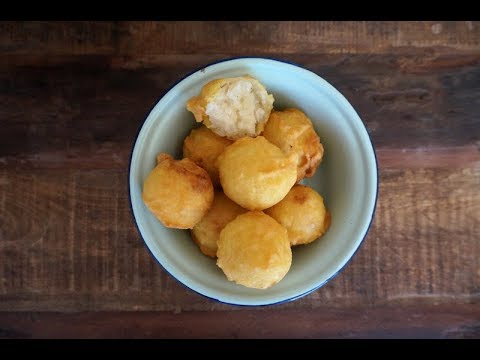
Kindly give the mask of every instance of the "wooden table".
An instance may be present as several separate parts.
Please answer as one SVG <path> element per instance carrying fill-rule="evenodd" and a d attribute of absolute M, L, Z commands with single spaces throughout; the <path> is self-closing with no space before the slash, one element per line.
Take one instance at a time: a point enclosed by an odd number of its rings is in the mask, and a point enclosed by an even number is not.
<path fill-rule="evenodd" d="M 52 22 L 0 22 L 0 338 L 98 337 L 195 337 L 248 338 L 387 337 L 480 338 L 480 22 L 461 22 L 349 22 L 343 23 L 293 22 Z M 138 129 L 163 92 L 191 70 L 222 58 L 248 55 L 273 57 L 295 62 L 323 76 L 346 96 L 360 114 L 376 146 L 380 176 L 379 197 L 375 219 L 366 240 L 349 265 L 327 285 L 300 300 L 272 307 L 246 308 L 220 304 L 191 292 L 163 271 L 147 250 L 134 225 L 127 192 L 129 157 Z"/>

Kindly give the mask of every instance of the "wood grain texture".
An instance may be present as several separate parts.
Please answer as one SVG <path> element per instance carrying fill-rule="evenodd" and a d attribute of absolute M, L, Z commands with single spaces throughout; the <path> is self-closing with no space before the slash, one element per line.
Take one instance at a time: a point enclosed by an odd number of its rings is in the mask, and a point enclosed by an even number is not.
<path fill-rule="evenodd" d="M 480 23 L 469 21 L 453 22 L 449 21 L 437 22 L 426 21 L 420 22 L 339 22 L 251 21 L 177 22 L 173 21 L 161 22 L 130 22 L 4 22 L 0 24 L 0 52 L 8 54 L 21 54 L 36 55 L 40 54 L 59 55 L 116 54 L 142 59 L 145 55 L 168 54 L 217 54 L 223 52 L 234 53 L 239 55 L 252 54 L 287 53 L 291 54 L 306 53 L 366 53 L 419 52 L 437 47 L 437 51 L 452 53 L 452 50 L 478 53 L 480 44 Z"/>
<path fill-rule="evenodd" d="M 343 23 L 295 22 L 267 23 L 181 22 L 144 23 L 128 22 L 4 22 L 0 24 L 0 260 L 0 337 L 185 337 L 480 337 L 480 116 L 480 22 L 349 22 Z M 326 286 L 297 301 L 269 308 L 244 309 L 217 303 L 191 292 L 163 271 L 149 253 L 136 230 L 130 210 L 127 187 L 128 165 L 132 145 L 145 117 L 164 92 L 182 76 L 213 61 L 239 55 L 265 55 L 295 62 L 319 74 L 342 92 L 360 114 L 375 145 L 379 165 L 380 185 L 376 216 L 365 242 L 347 267 Z M 263 321 L 263 332 L 250 330 Z M 289 331 L 278 324 L 295 323 Z M 353 330 L 344 329 L 354 322 Z M 234 323 L 238 326 L 225 332 Z"/>
<path fill-rule="evenodd" d="M 199 68 L 213 59 L 201 56 L 189 58 L 189 62 L 178 64 L 175 57 L 167 56 L 159 69 L 141 69 L 134 71 L 109 67 L 104 61 L 74 62 L 51 67 L 38 65 L 34 67 L 17 66 L 15 70 L 0 72 L 0 118 L 2 119 L 0 153 L 4 165 L 22 164 L 35 167 L 52 166 L 68 162 L 75 166 L 98 167 L 110 167 L 112 163 L 123 169 L 136 133 L 150 110 L 167 89 L 193 68 Z M 480 66 L 451 61 L 448 67 L 435 67 L 429 59 L 418 57 L 415 67 L 404 66 L 409 58 L 401 56 L 373 55 L 309 55 L 282 58 L 296 62 L 321 75 L 344 94 L 361 115 L 376 146 L 380 148 L 412 148 L 419 149 L 479 146 L 477 106 L 480 95 Z M 418 74 L 417 69 L 423 66 L 432 66 L 432 71 Z"/>
<path fill-rule="evenodd" d="M 306 339 L 329 338 L 359 338 L 363 339 L 376 338 L 423 338 L 474 339 L 480 337 L 480 313 L 477 305 L 459 305 L 454 308 L 450 306 L 410 307 L 354 307 L 346 309 L 326 308 L 314 312 L 297 309 L 260 310 L 256 311 L 245 310 L 216 312 L 214 317 L 210 311 L 178 312 L 131 312 L 59 313 L 0 313 L 0 338 L 17 338 L 66 339 L 79 337 L 88 339 L 103 338 L 125 339 L 123 338 L 184 339 L 204 338 L 209 339 L 258 339 L 293 338 Z"/>
<path fill-rule="evenodd" d="M 0 275 L 0 304 L 2 310 L 53 310 L 74 311 L 97 310 L 152 310 L 167 311 L 179 308 L 183 310 L 226 309 L 232 308 L 196 295 L 178 283 L 161 269 L 149 253 L 135 230 L 128 202 L 127 183 L 126 171 L 86 170 L 34 170 L 24 171 L 0 172 L 2 189 L 16 187 L 14 193 L 3 190 L 0 202 L 2 237 Z M 339 307 L 364 304 L 375 305 L 394 303 L 411 304 L 419 300 L 431 303 L 476 303 L 479 299 L 479 236 L 480 172 L 478 168 L 452 171 L 447 169 L 382 170 L 376 216 L 369 234 L 360 250 L 341 274 L 325 287 L 298 301 L 280 306 L 287 308 L 327 306 Z"/>

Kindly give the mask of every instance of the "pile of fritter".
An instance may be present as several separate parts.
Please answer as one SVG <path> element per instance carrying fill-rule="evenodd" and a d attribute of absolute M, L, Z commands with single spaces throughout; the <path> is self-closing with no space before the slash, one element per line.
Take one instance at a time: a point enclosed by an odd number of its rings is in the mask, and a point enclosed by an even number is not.
<path fill-rule="evenodd" d="M 304 177 L 312 177 L 323 159 L 324 149 L 310 119 L 299 109 L 289 108 L 281 111 L 273 109 L 274 98 L 259 81 L 248 75 L 241 77 L 217 79 L 206 84 L 199 95 L 189 100 L 186 106 L 193 114 L 200 126 L 192 130 L 183 142 L 183 159 L 176 160 L 166 153 L 158 153 L 156 166 L 144 181 L 143 199 L 146 206 L 167 228 L 190 229 L 192 238 L 203 254 L 217 259 L 217 264 L 229 280 L 250 288 L 266 289 L 279 282 L 289 271 L 292 261 L 291 247 L 313 242 L 323 235 L 330 226 L 331 218 L 322 198 L 315 190 L 299 183 Z"/>

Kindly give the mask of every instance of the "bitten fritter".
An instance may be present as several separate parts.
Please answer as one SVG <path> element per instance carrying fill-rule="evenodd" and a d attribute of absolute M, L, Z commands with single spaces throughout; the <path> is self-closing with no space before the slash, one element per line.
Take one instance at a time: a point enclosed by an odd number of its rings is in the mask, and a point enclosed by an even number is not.
<path fill-rule="evenodd" d="M 167 228 L 190 229 L 194 227 L 208 211 L 212 204 L 214 195 L 213 185 L 207 172 L 189 159 L 175 160 L 169 155 L 161 152 L 157 157 L 157 165 L 150 173 L 147 177 L 144 183 L 142 198 L 147 207 Z"/>
<path fill-rule="evenodd" d="M 323 199 L 314 189 L 303 185 L 295 185 L 283 200 L 264 212 L 269 215 L 281 224 L 287 229 L 291 246 L 311 243 L 320 237 L 327 231 L 331 221 L 330 216 L 325 207 Z"/>
<path fill-rule="evenodd" d="M 248 211 L 231 200 L 221 191 L 215 191 L 213 203 L 210 209 L 204 217 L 195 226 L 191 231 L 191 234 L 194 241 L 199 247 L 202 253 L 215 259 L 218 246 L 217 244 L 219 239 L 220 233 L 227 224 L 241 214 L 242 214 Z"/>
<path fill-rule="evenodd" d="M 262 210 L 272 206 L 284 198 L 296 181 L 297 175 L 296 164 L 293 158 L 287 156 L 277 147 L 269 142 L 262 135 L 255 138 L 247 137 L 241 138 L 226 148 L 218 158 L 218 165 L 221 185 L 226 195 L 241 206 L 249 210 Z"/>
<path fill-rule="evenodd" d="M 317 134 L 314 129 L 311 120 L 301 111 L 293 108 L 282 111 L 272 111 L 262 135 L 268 140 L 287 154 L 295 154 L 297 165 L 297 182 L 304 178 L 313 176 L 323 157 L 324 149 Z"/>
<path fill-rule="evenodd" d="M 232 141 L 226 138 L 219 136 L 204 126 L 192 130 L 188 136 L 184 139 L 183 148 L 183 157 L 191 159 L 198 165 L 207 171 L 211 179 L 214 186 L 217 187 L 220 185 L 218 170 L 216 164 L 216 160 L 226 147 L 232 143 Z"/>
<path fill-rule="evenodd" d="M 220 136 L 235 140 L 245 136 L 258 136 L 263 129 L 273 107 L 274 98 L 259 81 L 247 75 L 242 77 L 225 78 L 213 80 L 203 86 L 200 95 L 192 98 L 186 104 L 187 109 L 193 113 L 197 122 L 203 122 L 207 127 Z"/>
<path fill-rule="evenodd" d="M 251 211 L 237 217 L 225 226 L 220 235 L 217 254 L 217 264 L 223 271 L 228 279 L 246 287 L 260 289 L 266 289 L 277 283 L 286 275 L 290 268 L 292 260 L 292 254 L 286 229 L 271 217 L 260 211 Z"/>

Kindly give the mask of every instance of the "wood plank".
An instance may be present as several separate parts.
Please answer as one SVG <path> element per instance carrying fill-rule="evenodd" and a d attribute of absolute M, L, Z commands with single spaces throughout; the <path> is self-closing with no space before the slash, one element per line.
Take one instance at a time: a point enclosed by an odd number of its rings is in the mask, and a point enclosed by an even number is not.
<path fill-rule="evenodd" d="M 0 24 L 0 52 L 4 55 L 9 55 L 14 54 L 31 56 L 29 55 L 47 54 L 51 56 L 56 55 L 83 55 L 90 54 L 94 55 L 111 54 L 115 51 L 116 33 L 116 25 L 114 22 L 100 21 L 2 21 Z"/>
<path fill-rule="evenodd" d="M 318 22 L 314 21 L 300 22 L 291 21 L 273 22 L 264 22 L 250 21 L 248 22 L 184 22 L 150 23 L 127 22 L 118 24 L 122 35 L 118 48 L 121 53 L 136 56 L 140 54 L 175 53 L 218 53 L 219 49 L 232 54 L 257 54 L 281 53 L 286 54 L 326 53 L 330 54 L 349 53 L 357 54 L 361 53 L 372 54 L 410 52 L 414 49 L 426 49 L 435 47 L 437 52 L 452 51 L 479 52 L 480 36 L 479 22 L 382 22 L 378 21 L 368 22 Z"/>
<path fill-rule="evenodd" d="M 115 54 L 134 58 L 158 54 L 207 54 L 223 52 L 229 54 L 248 54 L 253 55 L 279 53 L 284 54 L 310 54 L 314 53 L 339 54 L 343 53 L 364 54 L 407 53 L 417 49 L 426 50 L 434 47 L 436 52 L 480 52 L 480 22 L 472 21 L 410 22 L 360 21 L 338 22 L 252 21 L 219 21 L 207 22 L 203 21 L 121 22 L 100 22 L 86 21 L 64 22 L 0 22 L 0 52 L 5 55 L 18 54 L 32 55 L 47 54 L 51 56 L 58 55 Z"/>
<path fill-rule="evenodd" d="M 232 308 L 204 298 L 188 290 L 163 271 L 149 253 L 136 231 L 129 208 L 126 170 L 46 169 L 0 170 L 0 311 L 158 310 L 162 311 L 219 310 Z M 278 308 L 315 308 L 319 304 L 335 307 L 362 305 L 416 304 L 477 303 L 480 299 L 480 265 L 478 255 L 480 251 L 480 166 L 470 168 L 406 169 L 381 169 L 379 197 L 375 219 L 370 232 L 360 250 L 342 273 L 324 287 L 304 298 Z"/>
<path fill-rule="evenodd" d="M 247 310 L 217 312 L 214 317 L 207 311 L 181 312 L 141 312 L 33 313 L 0 313 L 0 338 L 85 338 L 89 339 L 102 338 L 247 338 L 255 339 L 282 338 L 430 338 L 476 339 L 480 338 L 480 306 L 467 304 L 454 306 L 414 306 L 401 308 L 384 306 L 380 307 L 359 307 L 343 309 L 334 309 L 327 307 L 320 307 L 313 311 L 292 309 L 286 310 L 254 308 Z"/>
<path fill-rule="evenodd" d="M 420 147 L 411 149 L 407 148 L 396 149 L 392 148 L 377 148 L 376 151 L 378 166 L 382 169 L 430 169 L 443 168 L 447 169 L 462 168 L 474 168 L 480 166 L 480 155 L 478 147 L 474 145 L 459 147 Z"/>
<path fill-rule="evenodd" d="M 161 67 L 133 71 L 109 67 L 103 57 L 56 66 L 20 67 L 13 71 L 0 70 L 0 139 L 0 166 L 53 167 L 106 167 L 125 168 L 136 133 L 147 115 L 166 89 L 193 68 L 204 65 L 205 57 L 191 57 L 188 62 L 176 64 L 174 57 L 168 57 Z M 429 73 L 417 73 L 418 67 L 409 72 L 404 65 L 407 58 L 386 56 L 343 55 L 326 57 L 313 55 L 293 57 L 299 63 L 324 77 L 343 93 L 360 114 L 376 146 L 381 149 L 414 150 L 416 161 L 426 165 L 430 161 L 423 161 L 422 152 L 447 154 L 451 146 L 456 148 L 455 152 L 465 153 L 464 161 L 476 161 L 476 149 L 480 143 L 480 119 L 477 115 L 477 101 L 480 97 L 480 64 L 472 65 L 468 62 L 450 62 L 448 67 L 433 68 Z"/>

